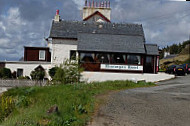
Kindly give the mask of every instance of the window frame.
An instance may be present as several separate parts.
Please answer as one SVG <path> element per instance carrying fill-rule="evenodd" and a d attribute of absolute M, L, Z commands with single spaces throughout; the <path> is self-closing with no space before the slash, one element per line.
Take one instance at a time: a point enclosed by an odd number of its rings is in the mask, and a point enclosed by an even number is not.
<path fill-rule="evenodd" d="M 16 75 L 18 77 L 22 77 L 24 73 L 24 69 L 22 68 L 17 68 Z M 19 74 L 18 75 L 18 73 L 19 73 Z"/>
<path fill-rule="evenodd" d="M 80 52 L 79 55 L 80 58 L 79 59 L 80 63 L 95 63 L 95 53 L 91 52 Z M 90 55 L 93 61 L 89 62 L 84 61 L 82 60 L 85 56 L 88 57 L 90 57 Z"/>
<path fill-rule="evenodd" d="M 46 58 L 46 51 L 44 50 L 39 50 L 39 60 L 45 60 Z M 41 57 L 41 53 L 43 52 L 43 57 Z"/>
<path fill-rule="evenodd" d="M 73 60 L 77 60 L 77 50 L 70 50 L 70 58 L 68 59 Z M 75 53 L 75 56 L 73 56 L 74 54 L 72 53 Z M 74 58 L 73 59 L 73 57 L 74 57 Z"/>
<path fill-rule="evenodd" d="M 141 55 L 131 54 L 127 54 L 126 58 L 127 60 L 127 65 L 142 65 L 142 59 Z M 130 56 L 134 56 L 139 57 L 136 59 L 140 60 L 138 62 L 138 64 L 133 63 L 129 63 L 130 60 L 127 58 Z M 132 61 L 132 60 L 131 59 L 131 61 Z"/>

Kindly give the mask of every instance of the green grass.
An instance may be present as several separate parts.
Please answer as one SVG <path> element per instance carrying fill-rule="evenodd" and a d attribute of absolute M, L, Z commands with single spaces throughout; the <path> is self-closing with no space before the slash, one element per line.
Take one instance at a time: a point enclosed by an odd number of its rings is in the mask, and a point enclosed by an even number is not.
<path fill-rule="evenodd" d="M 34 126 L 38 125 L 57 126 L 70 126 L 68 125 L 77 126 L 84 126 L 90 119 L 94 111 L 95 105 L 97 101 L 96 96 L 100 94 L 104 94 L 108 92 L 113 91 L 132 88 L 143 87 L 156 86 L 152 83 L 139 82 L 138 84 L 128 81 L 109 81 L 107 82 L 86 84 L 66 85 L 59 85 L 43 87 L 33 87 L 17 88 L 11 89 L 3 94 L 0 101 L 0 114 L 2 114 L 5 110 L 9 109 L 6 104 L 3 110 L 3 106 L 2 99 L 10 98 L 13 102 L 10 106 L 10 112 L 9 110 L 6 118 L 0 115 L 2 122 L 1 121 L 0 125 L 7 126 L 30 126 L 28 125 Z M 47 114 L 48 109 L 55 104 L 58 106 L 59 112 L 52 114 Z M 6 103 L 8 102 L 3 102 Z"/>

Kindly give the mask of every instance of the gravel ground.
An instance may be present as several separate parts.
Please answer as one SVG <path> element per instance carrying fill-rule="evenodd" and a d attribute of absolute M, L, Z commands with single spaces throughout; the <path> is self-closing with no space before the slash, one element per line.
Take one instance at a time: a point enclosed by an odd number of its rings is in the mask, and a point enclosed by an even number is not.
<path fill-rule="evenodd" d="M 190 75 L 182 77 L 178 77 L 175 79 L 163 82 L 159 82 L 157 87 L 132 89 L 123 91 L 110 95 L 105 105 L 101 106 L 100 108 L 94 117 L 92 122 L 89 123 L 89 126 L 190 126 Z"/>

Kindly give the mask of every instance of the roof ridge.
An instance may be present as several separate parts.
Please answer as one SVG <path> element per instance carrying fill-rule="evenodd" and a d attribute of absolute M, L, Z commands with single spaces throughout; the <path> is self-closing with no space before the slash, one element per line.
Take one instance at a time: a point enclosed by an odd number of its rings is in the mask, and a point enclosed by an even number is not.
<path fill-rule="evenodd" d="M 122 23 L 118 22 L 89 22 L 85 21 L 71 20 L 62 20 L 59 22 L 55 22 L 58 23 L 64 22 L 69 23 L 80 23 L 93 24 L 108 24 L 112 25 L 110 24 L 114 25 L 112 24 L 119 25 L 123 25 L 121 26 L 126 25 L 133 25 L 142 26 L 142 24 L 132 23 L 126 23 L 120 22 Z M 54 22 L 54 21 L 53 20 L 53 22 Z"/>

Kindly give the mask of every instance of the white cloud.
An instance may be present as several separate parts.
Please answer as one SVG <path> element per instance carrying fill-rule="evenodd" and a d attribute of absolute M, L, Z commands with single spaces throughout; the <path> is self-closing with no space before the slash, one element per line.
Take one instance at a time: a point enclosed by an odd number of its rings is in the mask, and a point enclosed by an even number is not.
<path fill-rule="evenodd" d="M 1 34 L 2 38 L 0 40 L 0 51 L 3 53 L 0 53 L 0 58 L 1 60 L 3 56 L 4 57 L 8 59 L 12 59 L 16 60 L 23 56 L 23 46 L 28 44 L 26 42 L 33 40 L 39 41 L 36 38 L 40 36 L 35 35 L 40 33 L 33 33 L 30 30 L 34 28 L 32 23 L 25 20 L 21 17 L 21 15 L 20 11 L 18 7 L 12 7 L 7 11 L 7 15 L 3 15 L 1 16 L 0 29 L 2 28 L 4 31 L 2 35 Z M 40 27 L 38 27 L 38 30 L 40 30 Z M 40 44 L 37 45 L 40 46 Z M 28 34 L 30 35 L 27 35 Z"/>
<path fill-rule="evenodd" d="M 3 24 L 3 22 L 0 22 L 0 28 L 2 28 L 5 32 L 6 28 Z"/>
<path fill-rule="evenodd" d="M 3 48 L 9 48 L 8 46 L 10 42 L 9 39 L 5 38 L 0 38 L 0 46 L 1 44 L 0 49 Z M 9 47 L 11 48 L 13 47 Z"/>
<path fill-rule="evenodd" d="M 73 0 L 73 2 L 77 5 L 79 10 L 82 9 L 83 5 L 84 7 L 85 1 L 83 0 Z"/>

